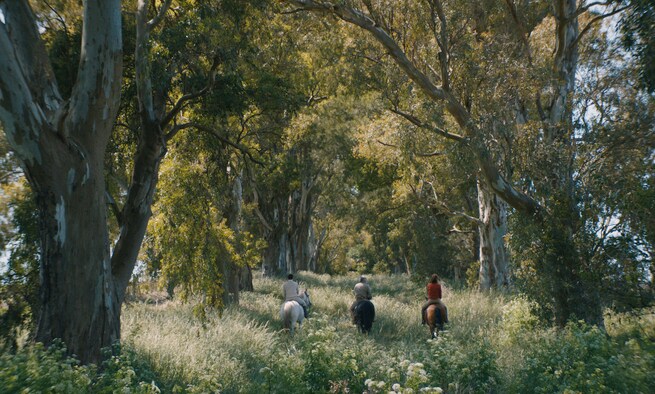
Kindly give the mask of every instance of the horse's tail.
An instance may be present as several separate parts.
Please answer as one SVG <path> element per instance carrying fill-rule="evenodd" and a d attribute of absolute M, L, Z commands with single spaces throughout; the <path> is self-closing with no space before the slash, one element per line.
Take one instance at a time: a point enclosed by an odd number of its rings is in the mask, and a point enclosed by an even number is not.
<path fill-rule="evenodd" d="M 426 311 L 426 319 L 432 331 L 436 328 L 440 328 L 443 326 L 444 320 L 443 312 L 439 305 L 433 304 L 428 307 Z"/>
<path fill-rule="evenodd" d="M 360 326 L 362 332 L 367 333 L 371 331 L 372 325 L 375 318 L 375 309 L 374 305 L 371 301 L 365 300 L 359 304 L 358 308 L 358 318 Z"/>
<path fill-rule="evenodd" d="M 292 308 L 290 303 L 289 302 L 285 302 L 282 307 L 281 314 L 281 319 L 283 323 L 284 328 L 289 329 L 291 328 L 292 312 Z"/>

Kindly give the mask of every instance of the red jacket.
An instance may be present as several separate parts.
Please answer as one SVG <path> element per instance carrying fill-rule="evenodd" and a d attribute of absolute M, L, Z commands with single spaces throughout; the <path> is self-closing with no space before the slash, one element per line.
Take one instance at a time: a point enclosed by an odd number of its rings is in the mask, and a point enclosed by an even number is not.
<path fill-rule="evenodd" d="M 434 300 L 441 299 L 442 297 L 442 289 L 440 284 L 438 283 L 428 283 L 427 286 L 427 293 L 428 299 Z"/>

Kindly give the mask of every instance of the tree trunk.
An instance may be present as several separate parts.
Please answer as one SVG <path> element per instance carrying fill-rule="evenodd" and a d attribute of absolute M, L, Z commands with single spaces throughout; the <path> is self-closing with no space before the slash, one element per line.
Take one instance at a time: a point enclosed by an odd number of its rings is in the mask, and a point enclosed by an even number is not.
<path fill-rule="evenodd" d="M 301 190 L 294 190 L 289 198 L 289 214 L 288 229 L 292 264 L 295 271 L 300 270 L 307 270 L 310 257 L 310 234 L 311 218 L 313 206 L 313 181 L 310 179 L 306 179 L 301 182 Z"/>
<path fill-rule="evenodd" d="M 551 171 L 545 178 L 542 187 L 550 196 L 552 203 L 551 214 L 547 223 L 543 223 L 545 232 L 550 232 L 550 236 L 545 239 L 548 250 L 545 273 L 554 279 L 555 318 L 558 325 L 562 326 L 573 317 L 595 324 L 602 325 L 603 319 L 599 290 L 600 282 L 593 272 L 585 272 L 585 262 L 579 252 L 575 239 L 576 233 L 581 230 L 580 215 L 577 208 L 573 165 L 575 157 L 575 150 L 572 139 L 573 127 L 573 112 L 572 105 L 578 61 L 577 45 L 579 38 L 577 4 L 576 0 L 554 0 L 553 11 L 556 21 L 556 51 L 553 63 L 557 78 L 553 87 L 554 95 L 550 102 L 548 124 L 545 131 L 546 142 L 551 146 L 550 155 L 547 159 L 552 165 Z"/>
<path fill-rule="evenodd" d="M 310 221 L 308 228 L 307 247 L 307 270 L 314 272 L 316 271 L 316 254 L 318 241 L 315 236 L 312 222 Z"/>
<path fill-rule="evenodd" d="M 254 291 L 253 280 L 252 269 L 247 265 L 242 268 L 239 274 L 239 289 L 242 291 Z"/>
<path fill-rule="evenodd" d="M 268 246 L 264 253 L 264 266 L 273 267 L 277 272 L 294 273 L 299 270 L 307 270 L 311 259 L 310 242 L 311 213 L 313 206 L 312 182 L 302 181 L 302 190 L 296 190 L 285 198 L 277 198 L 277 204 L 270 204 L 276 208 L 259 203 L 260 218 L 266 227 L 265 236 Z M 267 221 L 263 218 L 268 209 L 272 213 Z"/>
<path fill-rule="evenodd" d="M 101 361 L 100 349 L 111 345 L 120 339 L 120 310 L 126 287 L 118 282 L 110 262 L 103 163 L 105 151 L 119 105 L 122 69 L 122 50 L 120 0 L 108 0 L 100 2 L 85 2 L 83 19 L 82 48 L 78 76 L 68 104 L 61 99 L 45 48 L 41 41 L 33 12 L 26 1 L 9 1 L 0 3 L 4 22 L 0 24 L 0 90 L 0 117 L 7 139 L 18 157 L 37 199 L 40 214 L 41 262 L 40 314 L 37 321 L 36 340 L 49 344 L 56 338 L 63 339 L 70 353 L 76 354 L 84 363 Z"/>
<path fill-rule="evenodd" d="M 41 262 L 40 313 L 37 323 L 36 340 L 49 345 L 56 338 L 63 340 L 70 352 L 77 355 L 84 362 L 100 363 L 101 349 L 120 340 L 120 314 L 125 287 L 120 294 L 111 271 L 104 194 L 104 180 L 101 166 L 84 185 L 79 185 L 72 194 L 55 192 L 56 187 L 42 185 L 42 190 L 37 191 L 37 200 L 40 212 L 41 225 L 42 258 Z"/>
<path fill-rule="evenodd" d="M 506 204 L 486 185 L 485 180 L 478 180 L 479 222 L 478 227 L 479 231 L 480 281 L 480 289 L 484 291 L 494 288 L 501 289 L 507 288 L 510 283 L 509 263 L 504 240 L 507 230 L 507 211 Z"/>
<path fill-rule="evenodd" d="M 225 290 L 223 294 L 223 301 L 225 305 L 239 303 L 239 293 L 241 286 L 243 268 L 236 265 L 234 261 L 229 261 L 225 260 L 223 263 L 223 273 Z M 226 209 L 225 217 L 228 225 L 233 232 L 237 235 L 241 230 L 241 213 L 243 197 L 241 175 L 237 174 L 233 181 L 230 203 Z"/>

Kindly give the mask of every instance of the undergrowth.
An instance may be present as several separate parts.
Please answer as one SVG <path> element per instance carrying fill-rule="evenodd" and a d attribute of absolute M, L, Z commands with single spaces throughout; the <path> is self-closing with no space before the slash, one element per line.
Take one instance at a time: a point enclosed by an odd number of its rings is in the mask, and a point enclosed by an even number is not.
<path fill-rule="evenodd" d="M 649 393 L 655 385 L 655 315 L 652 309 L 630 314 L 606 314 L 606 330 L 575 321 L 562 329 L 555 329 L 534 314 L 535 306 L 522 297 L 453 290 L 444 285 L 444 301 L 448 305 L 451 324 L 437 339 L 431 341 L 427 328 L 420 324 L 419 310 L 423 299 L 423 289 L 405 276 L 369 276 L 377 316 L 370 336 L 362 336 L 349 322 L 348 311 L 356 276 L 335 276 L 299 273 L 300 286 L 308 289 L 314 306 L 310 317 L 292 339 L 283 329 L 278 317 L 283 279 L 255 278 L 255 292 L 241 294 L 241 305 L 228 308 L 221 313 L 207 312 L 204 322 L 195 318 L 191 306 L 174 301 L 161 304 L 132 303 L 125 306 L 122 321 L 122 348 L 100 368 L 79 365 L 74 359 L 67 358 L 61 344 L 45 349 L 40 345 L 25 346 L 15 354 L 4 354 L 0 359 L 0 386 L 4 392 L 199 393 L 416 393 L 421 392 L 442 393 Z"/>

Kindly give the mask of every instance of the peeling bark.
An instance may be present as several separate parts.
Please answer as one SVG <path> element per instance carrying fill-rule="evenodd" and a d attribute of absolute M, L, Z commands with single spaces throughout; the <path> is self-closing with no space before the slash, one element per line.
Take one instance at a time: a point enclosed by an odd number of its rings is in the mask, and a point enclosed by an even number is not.
<path fill-rule="evenodd" d="M 120 338 L 120 312 L 121 302 L 110 263 L 103 162 L 104 154 L 118 108 L 122 68 L 122 45 L 119 1 L 87 2 L 84 8 L 82 50 L 78 79 L 73 89 L 70 103 L 63 103 L 44 46 L 40 39 L 34 15 L 27 1 L 12 0 L 0 3 L 5 20 L 0 26 L 0 107 L 0 118 L 9 142 L 20 161 L 30 184 L 36 196 L 40 219 L 41 257 L 40 266 L 40 314 L 37 319 L 36 340 L 48 344 L 58 337 L 65 342 L 70 352 L 77 355 L 84 362 L 100 362 L 100 349 L 111 345 Z"/>
<path fill-rule="evenodd" d="M 510 286 L 510 276 L 508 256 L 505 246 L 504 237 L 507 232 L 507 211 L 506 204 L 486 185 L 484 180 L 478 180 L 478 195 L 479 221 L 478 225 L 480 242 L 479 248 L 480 264 L 480 289 L 486 291 L 492 288 L 505 289 Z"/>

